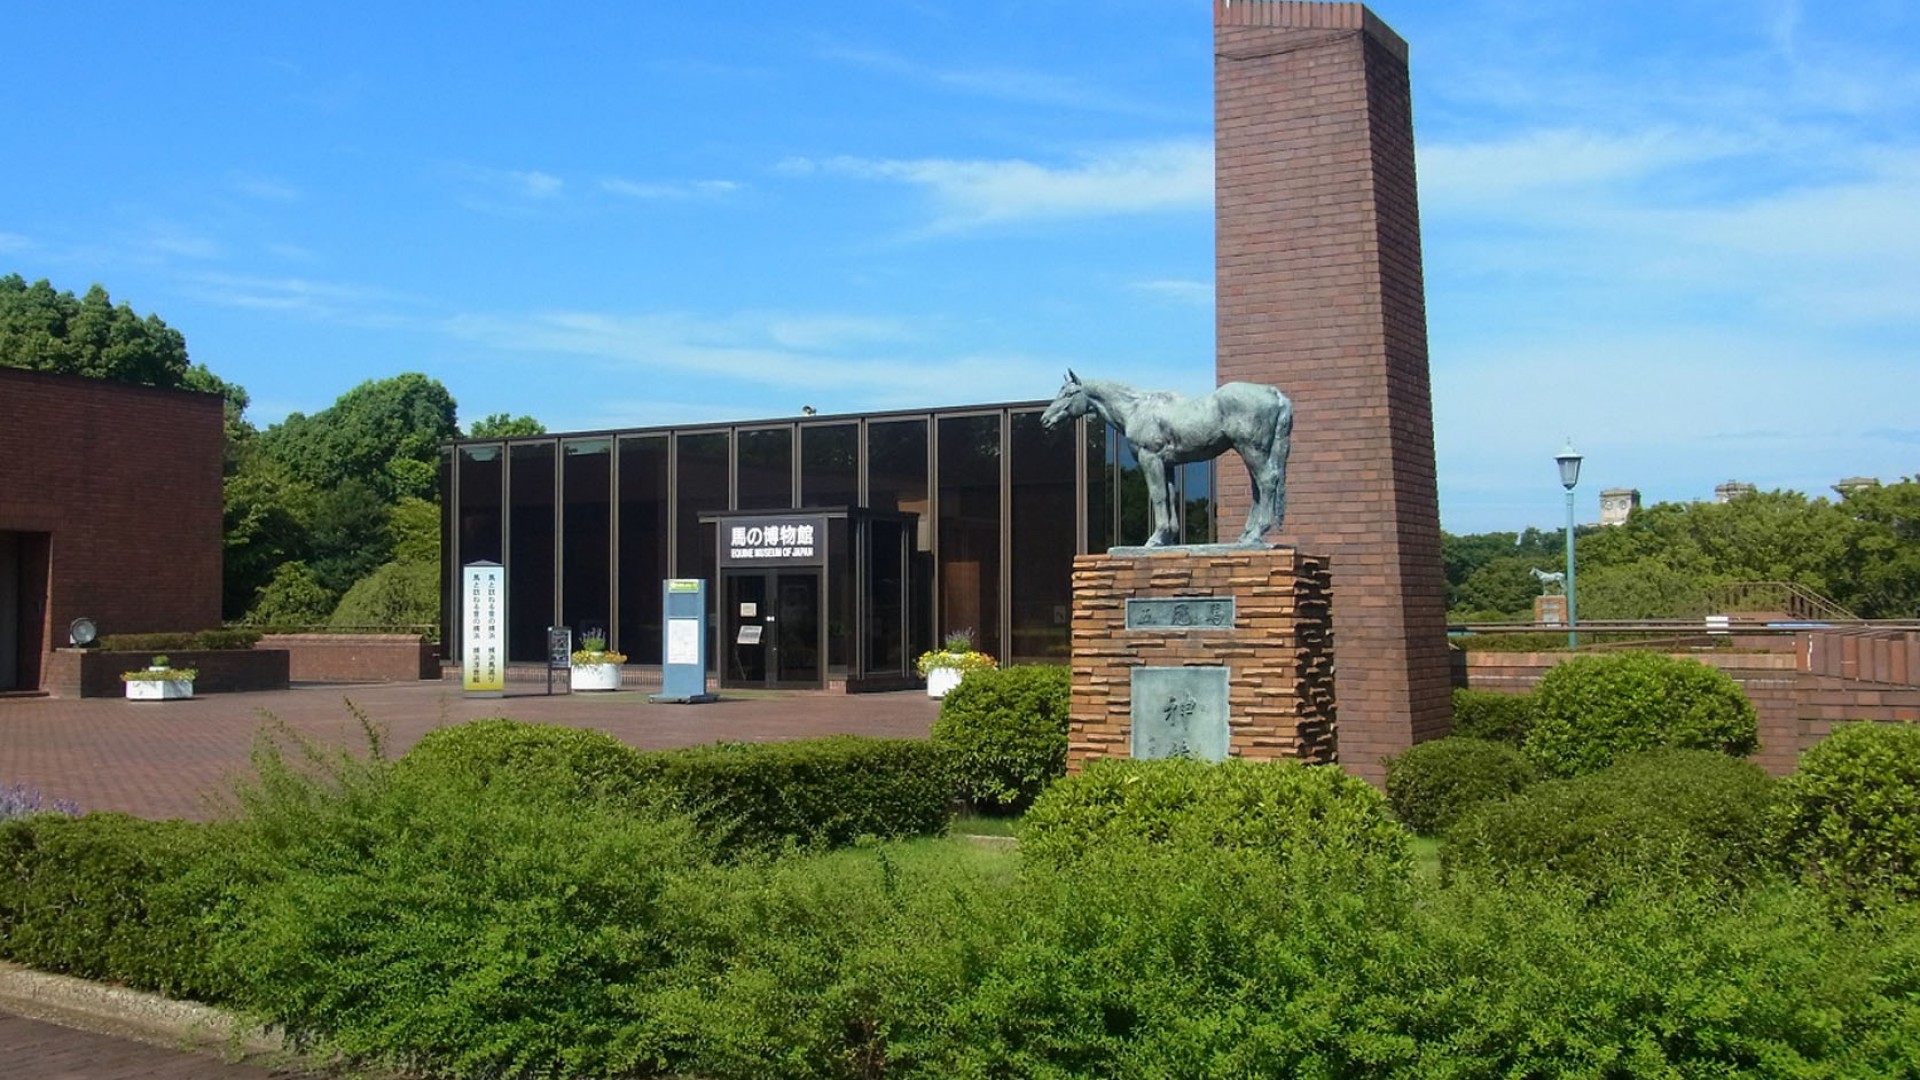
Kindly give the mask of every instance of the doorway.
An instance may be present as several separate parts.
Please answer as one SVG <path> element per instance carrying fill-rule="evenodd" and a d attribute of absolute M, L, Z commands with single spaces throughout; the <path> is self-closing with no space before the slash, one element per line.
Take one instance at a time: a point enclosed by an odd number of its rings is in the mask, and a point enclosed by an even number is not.
<path fill-rule="evenodd" d="M 38 689 L 47 597 L 49 534 L 0 531 L 0 691 Z"/>
<path fill-rule="evenodd" d="M 749 570 L 727 569 L 722 572 L 722 625 L 724 652 L 721 685 L 725 687 L 819 688 L 823 687 L 822 576 L 818 569 Z"/>

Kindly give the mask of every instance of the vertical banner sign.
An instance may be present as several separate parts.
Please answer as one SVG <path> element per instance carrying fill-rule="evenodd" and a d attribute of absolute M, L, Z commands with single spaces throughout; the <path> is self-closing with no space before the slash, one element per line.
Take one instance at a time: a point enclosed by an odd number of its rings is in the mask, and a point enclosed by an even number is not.
<path fill-rule="evenodd" d="M 462 599 L 464 615 L 463 640 L 463 689 L 469 696 L 496 697 L 504 695 L 505 671 L 505 589 L 502 565 L 490 562 L 476 562 L 464 566 Z"/>
<path fill-rule="evenodd" d="M 712 696 L 706 692 L 707 582 L 701 579 L 669 579 L 663 582 L 663 612 L 665 623 L 663 646 L 662 690 L 653 700 L 686 703 L 712 701 Z"/>

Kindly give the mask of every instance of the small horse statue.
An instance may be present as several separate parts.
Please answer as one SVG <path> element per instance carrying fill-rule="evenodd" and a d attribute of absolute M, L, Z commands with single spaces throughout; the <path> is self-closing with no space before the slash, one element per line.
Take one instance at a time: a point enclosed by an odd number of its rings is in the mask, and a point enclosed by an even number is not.
<path fill-rule="evenodd" d="M 1543 591 L 1543 595 L 1554 595 L 1564 592 L 1564 586 L 1565 576 L 1564 572 L 1550 572 L 1531 567 L 1530 572 L 1539 582 Z"/>
<path fill-rule="evenodd" d="M 1281 526 L 1285 509 L 1285 481 L 1293 418 L 1292 403 L 1274 387 L 1240 382 L 1228 383 L 1202 397 L 1191 399 L 1169 392 L 1144 392 L 1114 381 L 1082 380 L 1070 370 L 1058 395 L 1041 417 L 1047 427 L 1092 413 L 1119 429 L 1133 449 L 1147 480 L 1152 527 L 1146 546 L 1165 546 L 1177 541 L 1180 527 L 1172 505 L 1174 465 L 1216 458 L 1231 448 L 1238 452 L 1250 472 L 1254 501 L 1237 544 L 1259 547 L 1267 530 Z"/>

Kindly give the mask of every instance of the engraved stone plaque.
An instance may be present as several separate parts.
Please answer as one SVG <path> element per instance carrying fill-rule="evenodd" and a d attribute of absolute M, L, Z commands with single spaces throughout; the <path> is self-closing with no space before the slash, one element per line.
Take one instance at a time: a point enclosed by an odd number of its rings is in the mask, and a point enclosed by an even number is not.
<path fill-rule="evenodd" d="M 1219 597 L 1130 598 L 1126 602 L 1126 630 L 1228 631 L 1233 628 L 1235 617 L 1235 601 L 1233 596 Z"/>
<path fill-rule="evenodd" d="M 1212 761 L 1226 760 L 1229 751 L 1228 667 L 1137 667 L 1131 670 L 1131 718 L 1132 758 L 1139 759 L 1186 757 Z"/>

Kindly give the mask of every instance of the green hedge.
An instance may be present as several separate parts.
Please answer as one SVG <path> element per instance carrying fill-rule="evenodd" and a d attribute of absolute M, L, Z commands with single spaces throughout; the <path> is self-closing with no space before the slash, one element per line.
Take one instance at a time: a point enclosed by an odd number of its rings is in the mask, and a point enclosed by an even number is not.
<path fill-rule="evenodd" d="M 641 760 L 642 781 L 657 788 L 672 807 L 690 815 L 713 833 L 723 852 L 775 849 L 790 842 L 805 846 L 838 846 L 866 837 L 888 838 L 943 833 L 950 817 L 953 783 L 942 752 L 927 741 L 834 736 L 787 742 L 756 744 L 733 743 L 644 754 Z"/>
<path fill-rule="evenodd" d="M 98 645 L 103 651 L 160 652 L 199 650 L 214 651 L 251 649 L 263 637 L 258 629 L 218 628 L 189 632 L 173 632 L 103 635 L 98 640 Z"/>
<path fill-rule="evenodd" d="M 1456 688 L 1452 693 L 1453 722 L 1452 733 L 1457 736 L 1500 742 L 1517 747 L 1523 745 L 1532 720 L 1533 700 L 1531 693 L 1512 693 Z"/>
<path fill-rule="evenodd" d="M 79 817 L 43 813 L 0 823 L 0 956 L 37 968 L 188 997 L 216 998 L 218 981 L 210 962 L 203 916 L 213 906 L 224 876 L 200 872 L 225 847 L 220 835 L 210 827 L 175 821 L 150 821 L 113 813 L 94 813 Z"/>
<path fill-rule="evenodd" d="M 1866 722 L 1841 725 L 1802 756 L 1797 771 L 1784 781 L 1782 799 L 1772 826 L 1775 841 L 1805 881 L 1835 896 L 1854 902 L 1920 898 L 1920 725 Z"/>
<path fill-rule="evenodd" d="M 1422 743 L 1386 760 L 1385 791 L 1397 818 L 1418 833 L 1429 835 L 1442 831 L 1479 803 L 1500 800 L 1521 790 L 1538 778 L 1536 769 L 1516 748 L 1502 743 L 1456 736 Z"/>
<path fill-rule="evenodd" d="M 1466 814 L 1447 832 L 1442 857 L 1446 873 L 1525 879 L 1549 875 L 1600 895 L 1653 879 L 1747 886 L 1761 879 L 1772 864 L 1766 829 L 1779 784 L 1756 766 L 1709 750 L 1667 750 L 1627 756 L 1603 771 L 1573 779 L 1542 782 L 1502 802 L 1484 804 Z"/>
<path fill-rule="evenodd" d="M 1622 754 L 1664 748 L 1711 750 L 1738 756 L 1750 753 L 1757 745 L 1757 716 L 1751 703 L 1728 674 L 1699 662 L 1645 651 L 1575 657 L 1547 671 L 1535 686 L 1532 719 L 1523 748 L 1527 754 L 1548 776 L 1569 777 L 1597 771 Z"/>
<path fill-rule="evenodd" d="M 1404 869 L 1410 856 L 1410 834 L 1394 820 L 1381 793 L 1335 766 L 1310 766 L 1291 761 L 1251 762 L 1240 759 L 1211 763 L 1185 759 L 1142 761 L 1109 758 L 1092 762 L 1080 773 L 1053 784 L 1035 803 L 1021 824 L 1021 851 L 1033 859 L 1062 865 L 1101 851 L 1110 841 L 1139 840 L 1151 846 L 1184 846 L 1253 851 L 1284 860 L 1307 848 L 1344 852 Z"/>
<path fill-rule="evenodd" d="M 460 770 L 485 785 L 517 789 L 532 796 L 634 806 L 647 802 L 650 781 L 656 770 L 646 764 L 647 755 L 598 730 L 488 718 L 430 731 L 397 762 L 402 772 Z"/>
<path fill-rule="evenodd" d="M 1028 805 L 1047 784 L 1065 774 L 1071 671 L 1062 666 L 1026 665 L 971 672 L 945 696 L 930 735 L 933 743 L 946 751 L 953 769 L 960 797 L 985 810 L 1014 810 Z"/>

